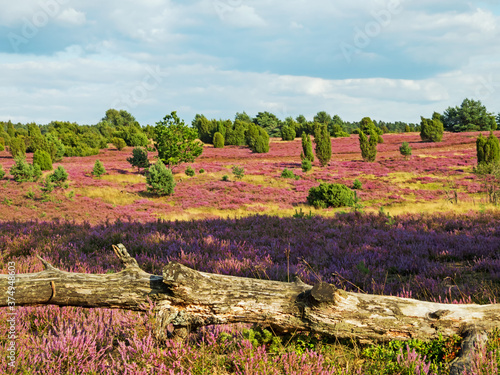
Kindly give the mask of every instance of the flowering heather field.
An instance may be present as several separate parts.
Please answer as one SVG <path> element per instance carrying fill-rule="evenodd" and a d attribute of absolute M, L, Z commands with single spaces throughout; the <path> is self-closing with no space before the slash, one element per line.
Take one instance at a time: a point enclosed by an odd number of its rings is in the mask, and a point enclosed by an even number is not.
<path fill-rule="evenodd" d="M 479 133 L 445 133 L 443 143 L 423 143 L 417 133 L 384 134 L 385 143 L 379 145 L 377 161 L 373 163 L 361 162 L 358 137 L 332 139 L 333 156 L 328 167 L 322 168 L 315 161 L 312 172 L 303 173 L 300 167 L 301 140 L 287 142 L 273 140 L 268 154 L 253 154 L 248 148 L 234 146 L 218 149 L 208 146 L 192 166 L 197 172 L 194 177 L 185 176 L 184 169 L 189 165 L 182 165 L 173 171 L 178 182 L 173 197 L 155 198 L 146 193 L 145 178 L 130 166 L 126 160 L 131 154 L 131 147 L 120 151 L 112 148 L 102 151 L 98 156 L 66 158 L 60 163 L 69 173 L 69 189 L 52 194 L 52 201 L 42 203 L 38 184 L 30 183 L 16 184 L 9 175 L 0 182 L 0 218 L 4 220 L 34 218 L 48 220 L 56 218 L 95 223 L 108 219 L 137 220 L 144 222 L 159 219 L 193 219 L 217 217 L 240 217 L 260 213 L 291 217 L 296 209 L 302 208 L 308 212 L 310 207 L 305 204 L 308 190 L 322 181 L 340 183 L 350 186 L 356 178 L 364 184 L 358 195 L 366 209 L 376 211 L 382 206 L 389 213 L 450 211 L 465 212 L 479 209 L 484 199 L 480 182 L 471 172 L 476 163 L 475 140 Z M 96 159 L 103 163 L 108 173 L 98 180 L 89 176 Z M 413 157 L 407 162 L 399 153 L 399 147 L 406 140 L 413 149 Z M 14 162 L 6 151 L 0 153 L 0 163 L 7 172 Z M 242 180 L 236 180 L 231 171 L 233 165 L 244 167 L 245 175 Z M 291 169 L 300 179 L 286 179 L 279 177 L 284 168 Z M 452 205 L 446 200 L 448 192 L 457 191 L 459 205 Z M 329 209 L 313 213 L 331 217 L 337 210 Z M 35 199 L 25 199 L 30 190 L 34 192 Z M 228 174 L 230 181 L 222 182 L 222 176 Z M 150 160 L 154 161 L 154 154 L 150 152 Z M 205 174 L 197 173 L 204 168 Z"/>
<path fill-rule="evenodd" d="M 145 179 L 126 162 L 132 151 L 103 150 L 99 156 L 65 159 L 60 163 L 69 173 L 69 189 L 51 193 L 51 200 L 42 200 L 38 183 L 15 184 L 10 175 L 0 182 L 0 273 L 7 273 L 7 262 L 15 262 L 18 274 L 43 270 L 37 254 L 64 271 L 88 273 L 118 272 L 121 268 L 110 246 L 122 242 L 144 270 L 157 275 L 168 261 L 174 260 L 201 271 L 274 280 L 287 281 L 297 274 L 310 285 L 320 279 L 352 292 L 392 295 L 452 303 L 497 303 L 500 298 L 500 212 L 485 203 L 479 180 L 471 172 L 475 162 L 475 139 L 479 133 L 446 134 L 440 144 L 422 143 L 416 133 L 385 135 L 375 163 L 362 163 L 357 137 L 332 139 L 333 155 L 329 166 L 304 173 L 300 170 L 300 141 L 288 142 L 274 141 L 268 154 L 253 155 L 247 148 L 231 147 L 220 149 L 206 147 L 202 156 L 192 165 L 197 173 L 193 178 L 184 175 L 185 164 L 174 171 L 178 183 L 173 197 L 156 198 L 145 193 Z M 447 363 L 454 357 L 456 345 L 452 340 L 441 346 L 450 350 L 437 359 L 413 345 L 377 359 L 355 344 L 333 342 L 302 334 L 270 340 L 256 339 L 248 326 L 208 327 L 191 335 L 188 341 L 157 344 L 151 337 L 152 315 L 147 313 L 65 307 L 18 307 L 16 369 L 8 368 L 6 330 L 0 332 L 0 373 L 37 374 L 428 374 L 446 373 Z M 367 213 L 312 209 L 312 216 L 291 217 L 298 208 L 309 214 L 306 198 L 308 189 L 322 181 L 350 184 L 357 178 L 364 184 L 358 194 Z M 500 332 L 486 346 L 478 349 L 472 374 L 498 374 L 500 363 Z M 96 159 L 102 160 L 108 174 L 97 180 L 89 176 Z M 406 162 L 397 150 L 404 140 L 413 148 L 413 158 Z M 14 162 L 9 154 L 1 152 L 0 162 L 6 172 Z M 245 176 L 238 182 L 230 170 L 234 164 L 245 168 Z M 284 179 L 279 176 L 285 167 L 302 177 L 298 180 Z M 446 190 L 458 192 L 458 205 L 446 202 Z M 0 309 L 1 320 L 7 321 L 7 309 Z M 376 212 L 381 208 L 398 216 Z M 227 173 L 231 181 L 220 181 Z"/>

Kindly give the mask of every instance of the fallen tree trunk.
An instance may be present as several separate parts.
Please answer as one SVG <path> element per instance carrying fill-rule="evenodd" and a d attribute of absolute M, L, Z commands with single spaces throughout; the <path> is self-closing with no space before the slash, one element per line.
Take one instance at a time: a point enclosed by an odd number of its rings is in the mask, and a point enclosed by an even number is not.
<path fill-rule="evenodd" d="M 189 330 L 205 325 L 237 323 L 256 323 L 272 327 L 277 332 L 308 331 L 340 338 L 354 339 L 361 343 L 387 342 L 391 340 L 434 339 L 440 334 L 447 336 L 469 332 L 487 331 L 500 325 L 500 305 L 455 305 L 420 301 L 412 299 L 346 292 L 326 283 L 319 283 L 311 286 L 299 281 L 289 283 L 220 275 L 196 271 L 172 261 L 163 268 L 163 277 L 149 274 L 140 269 L 137 263 L 121 244 L 112 248 L 126 268 L 119 273 L 98 275 L 65 272 L 57 269 L 41 258 L 46 270 L 38 273 L 16 275 L 15 292 L 15 306 L 52 304 L 62 306 L 104 307 L 146 311 L 151 300 L 155 303 L 156 323 L 155 335 L 159 339 L 166 338 L 168 325 L 173 324 L 176 335 L 185 336 Z M 8 287 L 8 275 L 0 275 L 0 288 L 6 292 Z M 2 299 L 0 306 L 7 306 L 6 299 Z"/>

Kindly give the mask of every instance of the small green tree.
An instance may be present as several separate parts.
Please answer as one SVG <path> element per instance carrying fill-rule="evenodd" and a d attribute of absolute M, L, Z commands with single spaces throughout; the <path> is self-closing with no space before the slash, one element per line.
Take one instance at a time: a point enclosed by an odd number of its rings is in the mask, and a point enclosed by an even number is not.
<path fill-rule="evenodd" d="M 52 161 L 50 156 L 49 153 L 43 150 L 39 149 L 38 149 L 34 152 L 33 159 L 33 164 L 37 164 L 39 165 L 41 170 L 44 171 L 52 170 L 53 169 L 52 165 Z"/>
<path fill-rule="evenodd" d="M 4 178 L 5 176 L 5 172 L 2 165 L 0 163 L 0 180 Z"/>
<path fill-rule="evenodd" d="M 15 157 L 15 161 L 13 166 L 11 167 L 10 172 L 16 182 L 36 182 L 40 177 L 42 173 L 40 168 L 38 164 L 30 164 L 26 162 L 25 158 L 19 157 Z"/>
<path fill-rule="evenodd" d="M 311 161 L 307 159 L 303 159 L 301 165 L 302 170 L 303 172 L 307 172 L 311 170 L 312 169 L 312 165 Z"/>
<path fill-rule="evenodd" d="M 146 177 L 147 191 L 153 194 L 160 196 L 170 195 L 174 193 L 175 181 L 171 170 L 167 168 L 164 164 L 160 158 L 156 163 L 155 163 L 148 169 L 146 173 Z"/>
<path fill-rule="evenodd" d="M 312 163 L 314 160 L 314 156 L 313 152 L 312 143 L 310 136 L 304 132 L 302 134 L 302 148 L 301 159 L 304 160 L 308 160 Z"/>
<path fill-rule="evenodd" d="M 290 170 L 286 168 L 285 167 L 281 174 L 281 177 L 284 178 L 295 178 L 295 175 L 292 170 Z"/>
<path fill-rule="evenodd" d="M 137 167 L 139 173 L 141 168 L 147 168 L 151 165 L 148 158 L 148 154 L 147 150 L 140 147 L 135 147 L 132 151 L 132 157 L 127 158 L 126 160 L 130 163 L 132 167 Z"/>
<path fill-rule="evenodd" d="M 190 166 L 188 166 L 185 170 L 185 174 L 190 177 L 193 177 L 195 174 L 195 170 Z"/>
<path fill-rule="evenodd" d="M 61 161 L 65 153 L 65 146 L 55 133 L 47 133 L 45 136 L 47 143 L 48 152 L 50 153 L 51 159 L 53 162 L 57 162 Z"/>
<path fill-rule="evenodd" d="M 327 128 L 327 124 L 318 124 L 316 127 L 315 132 L 316 156 L 320 162 L 321 166 L 327 166 L 330 160 L 331 160 L 332 150 L 331 144 L 330 135 Z"/>
<path fill-rule="evenodd" d="M 235 177 L 240 180 L 244 177 L 244 174 L 245 172 L 243 167 L 233 166 L 232 169 L 232 171 Z"/>
<path fill-rule="evenodd" d="M 493 132 L 490 132 L 489 138 L 486 138 L 480 134 L 476 141 L 477 158 L 478 164 L 487 164 L 498 163 L 500 160 L 500 143 L 497 137 L 494 136 Z"/>
<path fill-rule="evenodd" d="M 0 152 L 5 150 L 5 139 L 2 137 L 0 137 Z"/>
<path fill-rule="evenodd" d="M 224 148 L 224 136 L 219 132 L 215 132 L 213 139 L 213 142 L 214 148 Z"/>
<path fill-rule="evenodd" d="M 100 160 L 96 160 L 92 171 L 92 175 L 95 177 L 100 178 L 100 176 L 106 173 L 106 170 L 104 166 Z"/>
<path fill-rule="evenodd" d="M 408 160 L 412 154 L 412 148 L 410 147 L 408 142 L 403 142 L 401 146 L 399 148 L 400 154 L 405 157 L 406 160 Z"/>
<path fill-rule="evenodd" d="M 377 152 L 378 136 L 376 133 L 372 132 L 369 137 L 369 138 L 365 135 L 363 131 L 360 131 L 359 136 L 360 147 L 362 155 L 363 160 L 367 162 L 375 162 Z"/>
<path fill-rule="evenodd" d="M 54 171 L 49 177 L 52 182 L 58 187 L 64 187 L 66 182 L 68 178 L 68 174 L 64 168 L 63 166 L 58 166 Z"/>
<path fill-rule="evenodd" d="M 420 136 L 423 142 L 440 142 L 442 139 L 444 130 L 443 125 L 440 119 L 440 115 L 435 112 L 432 119 L 427 119 L 421 116 L 421 123 L 420 125 L 421 129 Z"/>
<path fill-rule="evenodd" d="M 123 150 L 127 145 L 124 139 L 117 137 L 113 137 L 111 140 L 111 142 L 118 150 L 119 151 Z"/>
<path fill-rule="evenodd" d="M 166 115 L 163 120 L 156 123 L 155 130 L 155 147 L 158 152 L 158 157 L 165 166 L 173 167 L 185 162 L 192 162 L 203 153 L 203 145 L 197 140 L 198 134 L 197 130 L 193 128 L 189 128 L 177 115 L 174 110 L 170 115 Z"/>
<path fill-rule="evenodd" d="M 269 152 L 269 139 L 268 135 L 267 137 L 260 135 L 256 138 L 256 141 L 255 146 L 253 150 L 256 153 L 265 153 Z"/>
<path fill-rule="evenodd" d="M 292 141 L 295 139 L 296 135 L 296 133 L 295 128 L 290 125 L 286 124 L 288 125 L 284 125 L 281 129 L 281 136 L 283 141 Z"/>
<path fill-rule="evenodd" d="M 353 190 L 342 184 L 322 183 L 317 187 L 310 188 L 307 200 L 307 202 L 317 208 L 336 207 L 349 206 L 353 205 L 355 196 Z"/>

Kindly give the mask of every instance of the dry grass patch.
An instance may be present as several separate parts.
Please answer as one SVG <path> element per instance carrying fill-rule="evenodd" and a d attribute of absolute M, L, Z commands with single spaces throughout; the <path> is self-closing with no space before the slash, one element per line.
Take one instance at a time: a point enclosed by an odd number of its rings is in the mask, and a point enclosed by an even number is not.
<path fill-rule="evenodd" d="M 101 179 L 106 181 L 118 183 L 126 185 L 131 184 L 145 183 L 146 179 L 144 175 L 138 174 L 113 174 L 109 175 L 105 175 L 101 176 Z"/>
<path fill-rule="evenodd" d="M 91 187 L 86 187 L 84 188 L 79 188 L 75 189 L 75 193 L 89 198 L 100 199 L 104 202 L 115 205 L 129 205 L 133 204 L 137 199 L 142 199 L 135 194 L 124 191 L 119 188 L 107 187 L 101 187 L 97 188 Z"/>

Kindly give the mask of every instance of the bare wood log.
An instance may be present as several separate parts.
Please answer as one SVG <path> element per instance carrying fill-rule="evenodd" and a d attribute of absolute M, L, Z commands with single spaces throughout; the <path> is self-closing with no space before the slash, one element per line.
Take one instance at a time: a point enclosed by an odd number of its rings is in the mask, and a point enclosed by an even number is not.
<path fill-rule="evenodd" d="M 299 281 L 288 283 L 220 275 L 196 271 L 172 261 L 163 268 L 163 277 L 149 274 L 140 269 L 137 263 L 121 244 L 114 247 L 115 253 L 125 266 L 124 270 L 115 274 L 97 275 L 65 272 L 57 269 L 42 259 L 45 270 L 38 273 L 16 275 L 15 305 L 41 305 L 45 304 L 146 310 L 150 300 L 155 302 L 156 324 L 155 335 L 160 339 L 166 336 L 166 327 L 171 323 L 176 329 L 176 334 L 182 337 L 191 329 L 206 325 L 237 323 L 256 323 L 268 326 L 279 332 L 294 331 L 308 331 L 343 338 L 354 339 L 361 343 L 385 342 L 396 339 L 405 340 L 413 338 L 434 339 L 440 334 L 447 336 L 464 332 L 471 327 L 485 332 L 500 325 L 500 305 L 454 305 L 419 301 L 413 299 L 353 293 L 340 290 L 329 284 L 321 283 L 311 286 Z M 0 290 L 7 291 L 8 283 L 7 275 L 0 275 Z M 6 306 L 6 299 L 1 299 L 0 306 Z"/>

